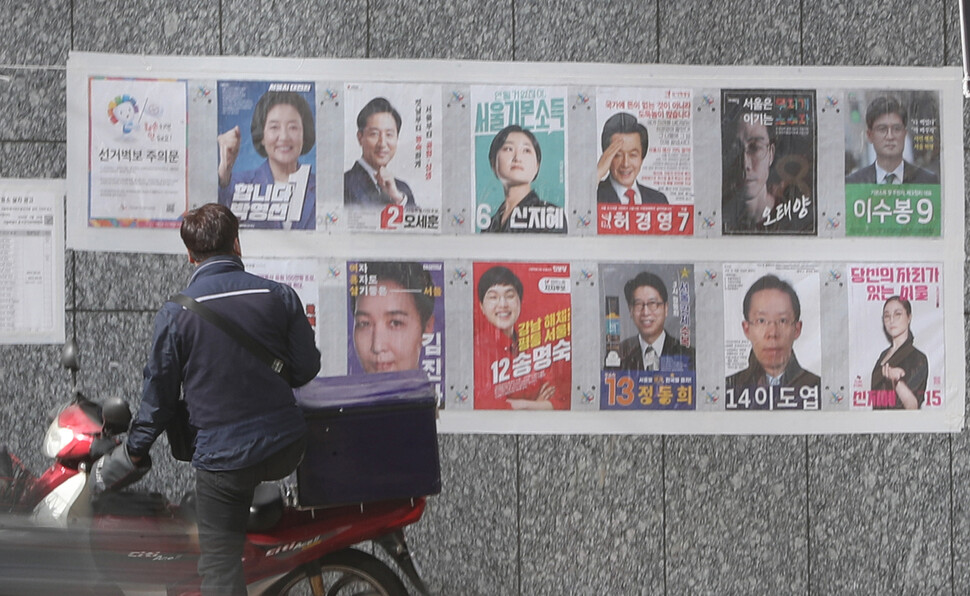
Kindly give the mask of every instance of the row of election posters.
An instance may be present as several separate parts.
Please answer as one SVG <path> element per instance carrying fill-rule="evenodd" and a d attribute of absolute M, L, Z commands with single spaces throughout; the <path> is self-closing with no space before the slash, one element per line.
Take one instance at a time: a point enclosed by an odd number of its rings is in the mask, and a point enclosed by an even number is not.
<path fill-rule="evenodd" d="M 470 85 L 467 96 L 438 84 L 366 82 L 329 85 L 307 80 L 218 80 L 213 85 L 178 79 L 112 78 L 88 77 L 88 227 L 175 227 L 188 206 L 217 201 L 230 207 L 245 227 L 270 230 L 331 230 L 433 233 L 456 229 L 475 234 L 569 234 L 583 228 L 604 235 L 694 235 L 699 228 L 715 226 L 722 235 L 816 235 L 828 216 L 819 209 L 821 183 L 830 178 L 845 192 L 839 218 L 848 236 L 941 236 L 941 112 L 939 91 L 903 89 L 845 89 L 836 98 L 812 89 L 722 89 L 714 95 L 686 87 L 599 87 L 587 95 L 564 85 Z M 820 170 L 820 147 L 844 146 L 844 167 Z M 840 139 L 818 124 L 823 114 L 838 113 Z M 211 106 L 215 118 L 188 118 L 195 106 Z M 711 212 L 698 213 L 700 202 L 717 206 Z M 710 197 L 698 196 L 701 187 L 714 189 Z M 446 117 L 446 110 L 458 111 L 460 117 Z M 701 119 L 714 108 L 718 117 Z"/>
<path fill-rule="evenodd" d="M 657 410 L 786 411 L 938 409 L 944 406 L 944 330 L 941 263 L 849 263 L 837 273 L 814 264 L 727 263 L 700 270 L 691 263 L 600 263 L 596 271 L 597 293 L 584 311 L 598 313 L 595 336 L 575 330 L 574 266 L 567 262 L 474 261 L 468 269 L 443 261 L 352 260 L 331 268 L 326 274 L 345 296 L 346 317 L 336 313 L 339 326 L 346 325 L 346 373 L 360 374 L 419 369 L 435 384 L 442 408 L 466 398 L 474 410 L 570 410 L 578 387 L 573 374 L 579 358 L 596 358 L 600 391 L 587 394 L 598 410 Z M 320 302 L 315 259 L 257 259 L 246 263 L 249 270 L 293 286 L 301 296 L 312 324 L 317 328 Z M 847 326 L 847 345 L 835 345 L 823 324 L 822 287 L 828 283 L 844 288 L 844 316 Z M 446 359 L 464 351 L 472 357 L 461 364 L 473 371 L 471 392 L 455 392 L 446 376 Z M 713 387 L 698 387 L 704 363 L 723 362 L 724 377 Z M 698 326 L 698 312 L 723 310 L 723 329 L 711 330 Z M 445 311 L 446 294 L 456 290 L 456 281 L 469 288 L 467 303 Z M 826 359 L 847 360 L 848 378 L 825 378 Z M 318 333 L 322 352 L 332 351 L 337 340 Z M 701 299 L 700 286 L 718 288 Z"/>

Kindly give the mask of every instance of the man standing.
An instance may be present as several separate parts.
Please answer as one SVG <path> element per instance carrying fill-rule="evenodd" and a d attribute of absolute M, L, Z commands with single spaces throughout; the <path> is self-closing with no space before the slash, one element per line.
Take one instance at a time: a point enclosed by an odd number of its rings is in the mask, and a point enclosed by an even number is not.
<path fill-rule="evenodd" d="M 693 371 L 695 367 L 695 352 L 693 348 L 681 345 L 674 335 L 666 333 L 664 326 L 668 313 L 668 294 L 664 283 L 657 275 L 643 271 L 624 285 L 624 295 L 629 308 L 631 318 L 638 331 L 638 335 L 623 340 L 620 346 L 621 370 L 672 371 Z"/>
<path fill-rule="evenodd" d="M 626 205 L 641 204 L 669 204 L 666 196 L 661 192 L 636 182 L 649 146 L 648 130 L 632 114 L 621 112 L 613 115 L 605 122 L 601 137 L 602 155 L 598 163 L 598 176 L 597 203 L 621 203 Z"/>
<path fill-rule="evenodd" d="M 867 138 L 876 154 L 874 163 L 860 169 L 847 176 L 845 182 L 849 184 L 939 184 L 939 179 L 937 174 L 905 161 L 903 157 L 907 133 L 908 112 L 896 98 L 882 96 L 872 100 L 866 110 Z"/>
<path fill-rule="evenodd" d="M 237 218 L 225 205 L 208 204 L 184 214 L 180 232 L 191 262 L 197 266 L 184 293 L 242 328 L 248 335 L 285 363 L 287 380 L 219 328 L 173 302 L 167 302 L 156 315 L 153 342 L 145 369 L 142 403 L 127 438 L 126 451 L 132 463 L 138 464 L 173 416 L 180 396 L 184 395 L 192 425 L 198 429 L 192 466 L 196 468 L 197 512 L 201 553 L 198 566 L 204 595 L 246 594 L 242 562 L 246 524 L 255 488 L 262 481 L 280 479 L 290 474 L 301 460 L 306 442 L 306 424 L 291 389 L 311 381 L 320 369 L 320 354 L 315 345 L 314 334 L 298 297 L 293 288 L 246 273 L 242 264 Z"/>
<path fill-rule="evenodd" d="M 362 155 L 344 175 L 344 204 L 372 207 L 383 207 L 390 204 L 411 207 L 415 206 L 415 201 L 412 191 L 406 183 L 395 178 L 387 167 L 389 163 L 395 156 L 402 124 L 401 116 L 388 100 L 382 97 L 377 97 L 368 102 L 359 113 L 357 119 L 357 138 L 362 150 Z"/>
<path fill-rule="evenodd" d="M 773 275 L 765 275 L 754 283 L 747 291 L 743 300 L 744 319 L 742 323 L 743 332 L 752 345 L 749 357 L 749 367 L 726 378 L 726 386 L 739 394 L 746 388 L 773 386 L 797 387 L 810 386 L 819 387 L 820 377 L 801 368 L 793 351 L 793 343 L 800 336 L 802 328 L 800 303 L 796 293 L 790 284 Z"/>

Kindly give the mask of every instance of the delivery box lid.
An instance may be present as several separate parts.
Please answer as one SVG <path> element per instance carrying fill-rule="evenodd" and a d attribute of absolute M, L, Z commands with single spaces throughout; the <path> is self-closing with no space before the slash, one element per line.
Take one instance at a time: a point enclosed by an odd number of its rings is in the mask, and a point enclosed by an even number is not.
<path fill-rule="evenodd" d="M 295 391 L 297 403 L 308 415 L 318 411 L 330 411 L 342 409 L 407 406 L 433 406 L 436 400 L 434 387 L 423 371 L 416 370 L 331 377 L 319 377 Z"/>

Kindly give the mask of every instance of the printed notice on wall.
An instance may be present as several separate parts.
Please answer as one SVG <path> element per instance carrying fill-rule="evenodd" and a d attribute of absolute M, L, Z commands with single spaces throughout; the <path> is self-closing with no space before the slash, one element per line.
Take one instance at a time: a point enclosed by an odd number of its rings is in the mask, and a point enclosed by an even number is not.
<path fill-rule="evenodd" d="M 94 227 L 143 227 L 176 228 L 187 206 L 187 125 L 186 81 L 169 80 L 92 77 L 89 81 L 89 138 L 90 146 L 88 167 L 89 201 L 88 225 Z"/>
<path fill-rule="evenodd" d="M 20 180 L 0 179 L 0 344 L 28 344 L 59 343 L 64 341 L 64 278 L 63 215 L 64 180 Z"/>

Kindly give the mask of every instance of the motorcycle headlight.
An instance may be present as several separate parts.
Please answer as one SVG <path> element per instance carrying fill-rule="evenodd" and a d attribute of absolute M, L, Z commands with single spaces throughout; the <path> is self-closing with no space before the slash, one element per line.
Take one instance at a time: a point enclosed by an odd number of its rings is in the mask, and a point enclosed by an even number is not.
<path fill-rule="evenodd" d="M 55 419 L 48 428 L 43 445 L 43 452 L 47 457 L 54 458 L 65 447 L 73 440 L 73 432 L 69 429 L 61 427 Z"/>

